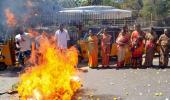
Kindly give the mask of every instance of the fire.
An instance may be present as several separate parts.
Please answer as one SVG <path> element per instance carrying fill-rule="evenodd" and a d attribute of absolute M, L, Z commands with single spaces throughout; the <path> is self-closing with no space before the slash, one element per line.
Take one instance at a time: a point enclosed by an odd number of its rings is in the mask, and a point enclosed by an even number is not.
<path fill-rule="evenodd" d="M 77 77 L 76 73 L 77 71 L 75 67 L 77 65 L 78 61 L 78 57 L 77 50 L 74 48 L 69 49 L 64 52 L 58 49 L 57 49 L 55 45 L 51 44 L 51 42 L 42 40 L 44 41 L 43 42 L 41 41 L 40 43 L 39 52 L 41 52 L 41 56 L 43 60 L 38 64 L 27 69 L 25 73 L 20 76 L 21 81 L 18 88 L 18 92 L 21 98 L 21 100 L 71 100 L 71 99 L 74 94 L 81 86 L 81 85 L 79 77 Z"/>
<path fill-rule="evenodd" d="M 9 27 L 13 27 L 16 26 L 17 21 L 16 20 L 15 16 L 12 11 L 8 8 L 6 9 L 5 10 L 5 15 L 7 20 L 6 21 L 6 22 Z"/>
<path fill-rule="evenodd" d="M 39 33 L 33 29 L 31 28 L 28 29 L 28 34 L 29 32 L 31 37 L 35 37 L 38 36 Z"/>

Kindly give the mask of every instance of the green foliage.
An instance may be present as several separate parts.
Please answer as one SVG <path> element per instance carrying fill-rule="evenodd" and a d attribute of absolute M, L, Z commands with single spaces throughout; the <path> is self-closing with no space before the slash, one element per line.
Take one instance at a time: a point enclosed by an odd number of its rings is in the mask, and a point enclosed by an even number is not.
<path fill-rule="evenodd" d="M 112 6 L 113 1 L 111 0 L 102 0 L 102 4 L 108 6 Z"/>
<path fill-rule="evenodd" d="M 144 6 L 141 12 L 142 17 L 151 18 L 152 17 L 154 19 L 162 19 L 166 17 L 170 14 L 170 1 L 168 0 L 144 0 Z"/>
<path fill-rule="evenodd" d="M 140 10 L 143 6 L 143 0 L 124 0 L 124 1 L 121 5 L 123 6 L 121 7 L 127 9 L 128 8 L 132 10 Z"/>
<path fill-rule="evenodd" d="M 156 15 L 155 14 L 154 8 L 156 7 L 154 7 L 152 2 L 149 0 L 144 0 L 144 6 L 142 10 L 141 12 L 140 10 L 140 13 L 142 16 L 143 17 L 149 18 L 150 19 L 152 15 Z"/>
<path fill-rule="evenodd" d="M 125 9 L 129 9 L 134 11 L 133 14 L 133 16 L 140 17 L 145 17 L 149 19 L 151 18 L 151 15 L 153 19 L 163 18 L 169 16 L 170 16 L 170 0 L 120 0 L 123 2 L 116 2 L 119 0 L 78 0 L 81 1 L 80 5 L 82 6 L 95 5 L 99 5 L 112 6 L 118 8 Z"/>
<path fill-rule="evenodd" d="M 91 5 L 91 0 L 77 0 L 80 1 L 80 6 L 87 6 Z"/>
<path fill-rule="evenodd" d="M 80 6 L 84 6 L 95 5 L 99 5 L 112 6 L 118 8 L 120 8 L 120 3 L 116 2 L 113 0 L 77 0 L 80 1 Z"/>

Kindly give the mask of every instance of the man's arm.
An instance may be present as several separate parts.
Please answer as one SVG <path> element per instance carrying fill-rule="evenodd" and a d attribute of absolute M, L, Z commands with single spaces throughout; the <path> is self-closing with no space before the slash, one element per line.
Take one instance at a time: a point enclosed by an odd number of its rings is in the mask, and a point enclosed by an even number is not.
<path fill-rule="evenodd" d="M 70 39 L 70 37 L 67 30 L 66 31 L 66 38 L 68 42 Z"/>
<path fill-rule="evenodd" d="M 35 40 L 35 48 L 38 49 L 40 45 L 39 41 L 39 37 L 36 37 Z"/>
<path fill-rule="evenodd" d="M 158 40 L 157 43 L 159 45 L 161 41 L 162 37 L 162 35 L 161 35 Z"/>
<path fill-rule="evenodd" d="M 119 33 L 118 38 L 117 36 L 116 43 L 119 45 L 124 45 L 124 43 L 120 41 L 120 37 L 122 33 Z"/>
<path fill-rule="evenodd" d="M 133 45 L 132 41 L 133 43 L 133 37 L 134 33 L 133 31 L 130 37 L 130 41 Z"/>
<path fill-rule="evenodd" d="M 118 43 L 118 38 L 119 38 L 121 33 L 119 33 L 116 39 L 116 43 Z"/>
<path fill-rule="evenodd" d="M 18 34 L 15 38 L 16 48 L 19 49 L 20 47 L 20 40 L 18 36 Z"/>
<path fill-rule="evenodd" d="M 57 40 L 58 37 L 58 34 L 56 30 L 54 37 L 54 41 L 57 45 L 58 38 Z"/>
<path fill-rule="evenodd" d="M 68 45 L 66 46 L 69 47 L 71 45 L 69 44 L 70 42 L 69 43 L 70 37 L 67 30 L 66 31 L 66 40 Z"/>
<path fill-rule="evenodd" d="M 145 46 L 146 44 L 147 39 L 148 41 L 148 33 L 143 32 L 143 42 Z"/>

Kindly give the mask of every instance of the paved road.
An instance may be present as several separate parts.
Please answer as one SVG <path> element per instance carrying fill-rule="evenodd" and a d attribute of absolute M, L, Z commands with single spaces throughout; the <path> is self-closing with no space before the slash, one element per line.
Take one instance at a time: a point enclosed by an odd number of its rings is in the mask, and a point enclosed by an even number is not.
<path fill-rule="evenodd" d="M 98 70 L 93 69 L 93 70 L 90 69 L 88 73 L 84 74 L 82 74 L 82 77 L 84 81 L 84 86 L 82 91 L 86 92 L 84 93 L 85 97 L 83 98 L 89 98 L 90 95 L 94 95 L 96 97 L 94 98 L 99 98 L 102 100 L 113 100 L 114 97 L 120 98 L 123 100 L 166 100 L 167 97 L 168 99 L 167 100 L 170 100 L 170 73 L 170 69 L 162 69 L 164 70 L 156 69 L 136 69 L 138 70 L 132 69 L 126 69 L 118 70 L 114 69 Z M 159 95 L 161 96 L 156 96 Z"/>
<path fill-rule="evenodd" d="M 18 73 L 12 69 L 8 69 L 8 70 L 1 72 L 0 73 L 0 94 L 8 91 L 11 90 L 13 84 L 17 83 L 19 80 L 18 75 L 20 74 Z M 16 94 L 12 95 L 8 94 L 2 94 L 4 95 L 0 95 L 0 100 L 17 100 L 18 99 L 18 95 Z"/>
<path fill-rule="evenodd" d="M 77 98 L 81 98 L 84 100 L 114 100 L 115 97 L 119 100 L 170 100 L 170 70 L 169 68 L 163 69 L 152 68 L 142 69 L 133 69 L 129 68 L 127 69 L 122 69 L 118 70 L 114 69 L 88 69 L 88 72 L 80 73 L 80 77 L 81 77 L 83 81 L 83 85 L 82 89 L 78 92 L 77 97 Z M 13 71 L 9 70 L 4 72 L 0 72 L 0 92 L 2 92 L 6 91 L 11 88 L 12 84 L 18 82 L 18 73 L 17 73 Z M 14 98 L 12 99 L 15 100 L 18 98 L 17 93 L 16 95 L 12 95 L 4 94 L 5 95 L 0 95 L 0 100 L 9 100 L 10 98 Z M 154 64 L 158 64 L 158 60 L 154 60 Z M 82 66 L 87 66 L 85 65 L 79 65 Z"/>

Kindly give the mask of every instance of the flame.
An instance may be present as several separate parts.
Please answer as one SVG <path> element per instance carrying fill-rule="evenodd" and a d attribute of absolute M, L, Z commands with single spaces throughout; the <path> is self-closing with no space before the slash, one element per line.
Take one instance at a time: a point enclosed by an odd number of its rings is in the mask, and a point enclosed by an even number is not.
<path fill-rule="evenodd" d="M 18 88 L 18 92 L 21 98 L 21 100 L 71 100 L 71 99 L 74 94 L 81 86 L 80 80 L 77 76 L 77 71 L 75 68 L 78 62 L 78 57 L 77 50 L 74 48 L 69 49 L 64 52 L 58 49 L 57 48 L 54 44 L 51 44 L 51 41 L 46 40 L 42 40 L 38 52 L 41 53 L 40 59 L 41 58 L 42 58 L 41 62 L 38 64 L 27 69 L 25 73 L 20 76 L 21 81 Z"/>
<path fill-rule="evenodd" d="M 9 27 L 13 27 L 16 26 L 17 21 L 16 20 L 15 16 L 12 11 L 8 8 L 6 9 L 5 10 L 5 15 L 7 20 L 6 21 L 6 22 Z"/>
<path fill-rule="evenodd" d="M 39 33 L 33 29 L 31 28 L 29 28 L 28 31 L 28 33 L 31 33 L 29 34 L 31 37 L 35 37 L 38 36 Z M 43 42 L 43 41 L 42 40 L 42 42 Z"/>

